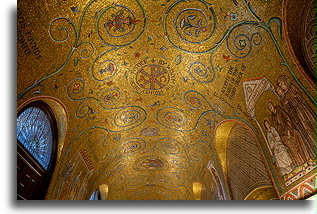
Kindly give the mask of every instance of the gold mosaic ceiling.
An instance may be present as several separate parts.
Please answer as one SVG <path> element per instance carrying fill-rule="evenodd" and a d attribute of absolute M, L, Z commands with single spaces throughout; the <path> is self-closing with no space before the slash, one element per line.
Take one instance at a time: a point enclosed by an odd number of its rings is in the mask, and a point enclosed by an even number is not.
<path fill-rule="evenodd" d="M 249 2 L 242 0 L 213 1 L 195 0 L 146 0 L 40 1 L 23 0 L 18 2 L 17 33 L 18 57 L 18 82 L 17 95 L 19 108 L 32 100 L 38 99 L 55 101 L 65 108 L 67 122 L 59 125 L 64 128 L 60 151 L 47 199 L 88 199 L 94 189 L 103 184 L 109 187 L 108 199 L 230 199 L 226 175 L 226 148 L 231 124 L 226 125 L 228 121 L 240 124 L 248 129 L 256 139 L 277 192 L 281 196 L 302 181 L 312 176 L 313 171 L 306 173 L 303 179 L 294 179 L 291 183 L 280 174 L 271 155 L 263 120 L 272 116 L 266 104 L 269 99 L 276 104 L 282 101 L 275 90 L 278 77 L 285 75 L 288 84 L 295 84 L 308 108 L 313 109 L 315 102 L 315 86 L 296 64 L 289 48 L 282 19 L 284 2 L 280 0 L 253 0 Z"/>

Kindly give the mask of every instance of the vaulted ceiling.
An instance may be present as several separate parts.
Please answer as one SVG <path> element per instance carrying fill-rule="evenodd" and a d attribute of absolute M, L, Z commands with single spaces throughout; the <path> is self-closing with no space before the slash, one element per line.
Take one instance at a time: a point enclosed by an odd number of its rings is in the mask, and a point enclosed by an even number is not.
<path fill-rule="evenodd" d="M 297 56 L 298 51 L 292 42 L 296 36 L 302 38 L 296 30 L 288 30 L 292 23 L 291 11 L 295 10 L 291 3 L 281 0 L 229 0 L 225 1 L 201 0 L 111 0 L 67 1 L 24 0 L 18 2 L 17 33 L 18 57 L 18 80 L 17 89 L 18 109 L 35 100 L 42 100 L 48 103 L 56 114 L 59 130 L 59 144 L 58 157 L 47 199 L 87 199 L 98 186 L 105 184 L 109 187 L 108 199 L 242 199 L 257 187 L 271 186 L 282 200 L 287 197 L 300 198 L 315 191 L 313 179 L 315 165 L 308 164 L 316 159 L 314 155 L 306 156 L 304 162 L 298 164 L 288 149 L 289 155 L 295 164 L 290 172 L 281 174 L 281 163 L 272 142 L 264 123 L 265 118 L 279 131 L 268 105 L 268 101 L 282 108 L 289 115 L 293 125 L 291 130 L 303 139 L 303 147 L 309 151 L 312 147 L 309 138 L 313 137 L 314 133 L 302 131 L 297 123 L 310 130 L 311 124 L 304 124 L 300 112 L 305 112 L 312 125 L 316 122 L 308 116 L 315 114 L 315 95 L 314 72 L 310 72 L 310 62 Z M 304 32 L 308 56 L 313 56 L 310 42 L 315 35 Z M 295 112 L 287 110 L 295 99 L 300 100 Z M 310 13 L 305 13 L 305 26 L 310 26 Z M 296 140 L 292 144 L 287 141 L 282 144 L 299 146 Z M 301 193 L 299 184 L 307 186 Z M 308 4 L 299 13 L 313 6 Z M 281 96 L 278 89 L 285 90 Z M 273 199 L 275 193 L 270 193 Z"/>

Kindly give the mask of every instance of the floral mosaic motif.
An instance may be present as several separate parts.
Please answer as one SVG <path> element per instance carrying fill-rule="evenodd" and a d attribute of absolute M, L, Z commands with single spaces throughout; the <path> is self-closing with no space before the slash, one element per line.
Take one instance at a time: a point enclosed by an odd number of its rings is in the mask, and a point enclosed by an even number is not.
<path fill-rule="evenodd" d="M 81 78 L 75 78 L 77 79 L 73 79 L 68 85 L 66 89 L 67 94 L 69 98 L 74 99 L 75 99 L 81 96 L 81 91 L 82 93 L 85 87 L 85 81 Z"/>
<path fill-rule="evenodd" d="M 119 37 L 128 35 L 133 30 L 135 26 L 141 20 L 137 20 L 134 15 L 132 11 L 127 7 L 120 5 L 114 5 L 117 7 L 106 11 L 108 20 L 104 25 L 105 29 L 110 36 L 115 37 Z"/>
<path fill-rule="evenodd" d="M 106 60 L 101 57 L 97 57 L 94 62 L 91 71 L 92 75 L 94 79 L 94 80 L 101 81 L 106 81 L 110 79 L 117 74 L 118 70 L 118 66 L 117 66 L 116 62 L 110 59 L 106 59 Z"/>
<path fill-rule="evenodd" d="M 173 154 L 171 155 L 179 154 L 179 153 L 181 150 L 180 143 L 177 141 L 173 139 L 169 138 L 162 138 L 155 141 L 155 148 L 159 150 L 167 153 L 168 154 Z"/>
<path fill-rule="evenodd" d="M 208 19 L 205 13 L 201 10 L 194 8 L 190 8 L 192 9 L 186 9 L 182 11 L 177 15 L 175 23 L 175 27 L 177 32 L 180 37 L 186 41 L 195 43 L 197 42 L 201 42 L 196 40 L 202 37 L 203 37 L 204 32 L 206 32 L 209 26 L 208 25 Z"/>
<path fill-rule="evenodd" d="M 116 65 L 113 61 L 109 60 L 107 60 L 103 62 L 99 67 L 99 72 L 102 76 L 105 72 L 106 74 L 107 72 L 110 77 L 108 78 L 106 79 L 110 79 L 109 78 L 114 75 L 117 70 L 117 66 Z"/>
<path fill-rule="evenodd" d="M 140 131 L 140 135 L 147 136 L 159 136 L 160 134 L 159 135 L 160 128 L 156 127 L 145 127 Z"/>
<path fill-rule="evenodd" d="M 185 127 L 188 123 L 188 119 L 184 113 L 180 110 L 172 107 L 167 107 L 169 108 L 165 108 L 158 111 L 157 114 L 158 121 L 164 126 L 170 127 L 178 129 Z"/>
<path fill-rule="evenodd" d="M 123 127 L 136 126 L 142 123 L 146 118 L 146 113 L 143 109 L 136 107 L 127 107 L 122 109 L 117 112 L 114 118 L 114 124 L 119 127 Z"/>
<path fill-rule="evenodd" d="M 167 9 L 166 14 L 164 21 L 164 29 L 166 36 L 167 40 L 175 47 L 186 52 L 197 53 L 201 53 L 206 52 L 211 50 L 203 50 L 200 45 L 202 44 L 206 45 L 206 48 L 211 48 L 207 46 L 214 45 L 214 44 L 207 45 L 209 40 L 212 38 L 216 30 L 217 17 L 211 5 L 206 2 L 202 0 L 192 1 L 186 1 L 178 0 Z M 188 43 L 191 46 L 187 46 Z"/>
<path fill-rule="evenodd" d="M 96 25 L 99 38 L 103 41 L 106 45 L 114 47 L 123 47 L 131 44 L 137 40 L 143 33 L 145 29 L 146 23 L 146 17 L 145 12 L 141 4 L 137 0 L 132 3 L 136 8 L 132 10 L 128 7 L 124 5 L 114 4 L 105 8 L 98 16 Z"/>
<path fill-rule="evenodd" d="M 100 96 L 102 100 L 103 104 L 107 105 L 111 105 L 117 102 L 120 98 L 121 94 L 119 90 L 117 89 L 109 89 L 105 91 L 100 95 Z"/>
<path fill-rule="evenodd" d="M 209 68 L 202 63 L 200 62 L 193 62 L 189 67 L 188 72 L 191 77 L 198 82 L 203 83 L 209 83 L 213 81 L 214 79 L 215 72 L 214 72 Z"/>
<path fill-rule="evenodd" d="M 134 154 L 134 153 L 142 151 L 146 146 L 146 144 L 144 140 L 140 138 L 131 138 L 124 142 L 121 150 L 120 151 L 121 154 L 123 155 L 127 155 Z"/>
<path fill-rule="evenodd" d="M 226 39 L 226 44 L 229 51 L 232 55 L 238 58 L 245 58 L 249 56 L 251 52 L 253 47 L 256 46 L 260 45 L 262 42 L 262 36 L 260 33 L 256 32 L 247 34 L 244 29 L 243 31 L 237 27 L 237 28 L 232 31 Z M 242 25 L 240 28 L 243 28 Z"/>

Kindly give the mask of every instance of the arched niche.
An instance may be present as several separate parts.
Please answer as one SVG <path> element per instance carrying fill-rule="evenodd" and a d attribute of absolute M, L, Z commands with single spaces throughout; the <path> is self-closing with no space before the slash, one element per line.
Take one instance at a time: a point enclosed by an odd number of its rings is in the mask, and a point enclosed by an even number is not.
<path fill-rule="evenodd" d="M 65 107 L 61 101 L 52 97 L 46 97 L 42 96 L 44 97 L 39 97 L 30 99 L 20 105 L 17 109 L 17 115 L 19 116 L 22 112 L 30 107 L 38 107 L 46 112 L 52 120 L 53 126 L 52 124 L 53 129 L 54 147 L 53 155 L 52 160 L 46 171 L 48 171 L 48 175 L 45 177 L 46 183 L 43 187 L 41 191 L 42 193 L 37 195 L 35 199 L 46 199 L 47 192 L 50 192 L 51 187 L 50 186 L 50 181 L 54 176 L 54 170 L 59 161 L 62 151 L 64 143 L 67 130 L 67 126 L 68 118 L 67 111 Z M 31 153 L 27 151 L 25 153 L 25 148 L 20 146 L 18 142 L 18 153 L 23 153 L 23 156 L 28 153 L 28 160 L 34 163 L 33 158 Z M 36 169 L 45 173 L 45 168 L 40 166 Z M 20 175 L 18 173 L 18 180 Z M 23 199 L 28 199 L 27 197 Z M 19 160 L 19 154 L 18 157 Z"/>
<path fill-rule="evenodd" d="M 237 200 L 242 200 L 255 189 L 264 186 L 273 186 L 264 160 L 256 137 L 252 130 L 247 126 L 239 121 L 231 120 L 227 120 L 218 125 L 215 131 L 215 147 L 221 163 L 225 177 L 226 184 L 230 195 L 230 199 Z"/>
<path fill-rule="evenodd" d="M 273 185 L 269 176 L 269 173 L 266 167 L 265 162 L 262 156 L 260 148 L 256 139 L 252 132 L 245 126 L 237 123 L 233 126 L 229 136 L 227 150 L 227 163 L 229 184 L 234 200 L 241 200 L 252 191 L 257 188 L 266 185 Z"/>
<path fill-rule="evenodd" d="M 189 199 L 192 200 L 223 200 L 223 195 L 221 190 L 218 189 L 222 187 L 215 180 L 215 178 L 208 169 L 206 169 L 202 177 L 203 182 L 197 181 L 192 184 L 193 199 Z"/>
<path fill-rule="evenodd" d="M 17 112 L 21 111 L 24 107 L 33 102 L 37 102 L 38 101 L 46 103 L 49 107 L 54 115 L 56 122 L 58 132 L 58 136 L 57 141 L 58 141 L 57 146 L 57 156 L 56 160 L 58 164 L 63 148 L 65 140 L 65 136 L 67 132 L 68 120 L 68 113 L 66 108 L 64 104 L 59 100 L 53 97 L 45 96 L 40 96 L 42 97 L 38 97 L 30 99 L 21 104 L 17 109 Z"/>
<path fill-rule="evenodd" d="M 18 113 L 17 118 L 17 130 L 16 134 L 17 140 L 17 200 L 37 200 L 44 199 L 49 185 L 56 162 L 57 140 L 58 132 L 55 117 L 49 106 L 44 102 L 40 101 L 36 101 L 30 103 L 22 108 Z"/>
<path fill-rule="evenodd" d="M 202 192 L 202 184 L 199 182 L 194 182 L 193 185 L 193 192 L 195 200 L 201 200 Z"/>
<path fill-rule="evenodd" d="M 224 176 L 226 190 L 227 188 L 228 192 L 228 199 L 232 199 L 232 193 L 230 189 L 228 176 L 227 159 L 227 151 L 229 135 L 233 127 L 237 122 L 238 121 L 230 120 L 225 120 L 218 124 L 216 128 L 215 127 L 215 132 L 214 136 L 215 136 L 214 146 L 220 162 Z"/>

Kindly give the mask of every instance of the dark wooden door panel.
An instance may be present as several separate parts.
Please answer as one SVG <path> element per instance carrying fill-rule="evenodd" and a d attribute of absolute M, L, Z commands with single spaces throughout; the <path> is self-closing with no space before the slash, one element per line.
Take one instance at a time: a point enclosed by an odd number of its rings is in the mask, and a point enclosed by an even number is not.
<path fill-rule="evenodd" d="M 17 161 L 17 187 L 18 199 L 23 199 L 27 200 L 36 199 L 44 199 L 45 194 L 46 190 L 42 187 L 45 186 L 46 176 L 47 172 L 46 172 L 40 167 L 38 163 L 36 163 L 24 149 L 20 145 L 18 146 Z"/>

